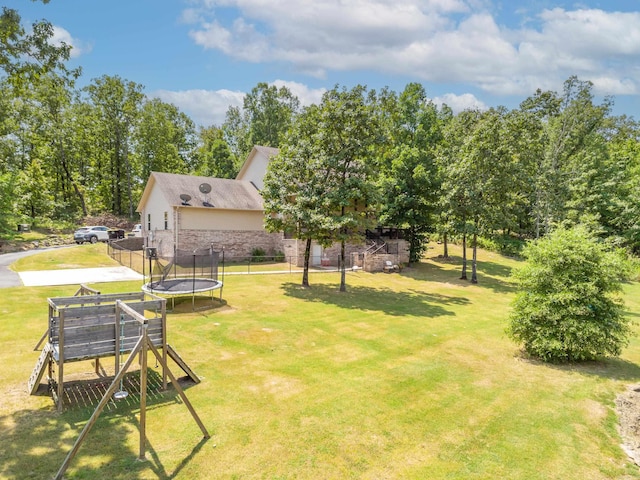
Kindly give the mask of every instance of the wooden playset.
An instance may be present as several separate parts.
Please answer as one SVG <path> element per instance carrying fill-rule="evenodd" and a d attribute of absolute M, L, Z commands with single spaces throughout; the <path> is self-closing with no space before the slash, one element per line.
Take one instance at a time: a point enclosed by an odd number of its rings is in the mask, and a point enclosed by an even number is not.
<path fill-rule="evenodd" d="M 64 462 L 56 478 L 61 478 L 85 437 L 106 405 L 110 402 L 127 396 L 127 392 L 122 390 L 122 380 L 136 357 L 140 360 L 140 458 L 144 459 L 146 438 L 145 429 L 147 378 L 147 354 L 150 350 L 162 369 L 162 388 L 166 390 L 168 377 L 206 438 L 210 436 L 166 363 L 169 356 L 197 384 L 200 380 L 171 346 L 167 342 L 166 300 L 148 293 L 141 292 L 110 294 L 103 294 L 82 285 L 73 297 L 48 298 L 49 307 L 48 328 L 36 349 L 47 339 L 28 383 L 29 393 L 35 394 L 46 372 L 49 386 L 59 411 L 63 411 L 64 397 L 64 378 L 65 364 L 85 360 L 93 360 L 98 374 L 101 358 L 114 357 L 115 376 Z M 129 358 L 123 360 L 127 353 Z"/>

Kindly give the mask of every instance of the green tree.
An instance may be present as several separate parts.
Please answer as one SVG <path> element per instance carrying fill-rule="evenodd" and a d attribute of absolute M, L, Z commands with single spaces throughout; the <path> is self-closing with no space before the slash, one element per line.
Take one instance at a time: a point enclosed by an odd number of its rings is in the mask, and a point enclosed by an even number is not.
<path fill-rule="evenodd" d="M 379 192 L 375 184 L 374 163 L 375 145 L 380 139 L 375 113 L 376 100 L 374 91 L 367 94 L 366 87 L 359 85 L 349 90 L 336 87 L 324 94 L 319 108 L 317 129 L 312 138 L 312 158 L 318 159 L 324 182 L 325 193 L 322 198 L 324 210 L 328 212 L 333 239 L 341 243 L 341 253 L 340 257 L 341 275 L 340 291 L 346 291 L 346 243 L 352 241 L 362 241 L 365 230 L 375 225 L 376 221 L 375 216 L 380 201 Z"/>
<path fill-rule="evenodd" d="M 541 141 L 544 146 L 542 154 L 538 161 L 534 179 L 535 191 L 533 210 L 536 227 L 536 237 L 551 230 L 554 225 L 569 219 L 575 224 L 581 213 L 575 214 L 576 207 L 580 210 L 579 196 L 588 188 L 587 184 L 592 180 L 590 161 L 584 162 L 585 158 L 590 160 L 598 157 L 604 151 L 599 148 L 600 142 L 595 138 L 603 126 L 611 107 L 612 101 L 607 97 L 601 105 L 594 105 L 591 82 L 581 81 L 573 75 L 564 84 L 563 95 L 558 95 L 552 92 L 537 92 L 535 96 L 526 100 L 521 105 L 522 110 L 536 114 L 541 124 Z"/>
<path fill-rule="evenodd" d="M 235 164 L 239 165 L 242 160 L 246 157 L 253 147 L 249 134 L 249 123 L 247 118 L 241 108 L 233 106 L 226 111 L 225 120 L 221 128 L 224 133 L 224 138 L 228 145 L 233 155 Z"/>
<path fill-rule="evenodd" d="M 640 251 L 640 224 L 638 220 L 640 216 L 640 123 L 625 117 L 611 119 L 611 129 L 610 139 L 607 143 L 608 155 L 613 176 L 606 186 L 609 200 L 606 212 L 602 213 L 601 222 L 608 236 L 617 244 L 625 246 L 636 254 Z"/>
<path fill-rule="evenodd" d="M 621 280 L 627 272 L 624 262 L 619 255 L 609 250 L 582 225 L 569 229 L 560 228 L 543 238 L 529 244 L 523 251 L 528 264 L 514 273 L 520 289 L 514 302 L 508 332 L 511 338 L 524 346 L 526 352 L 545 361 L 559 362 L 592 360 L 600 356 L 616 356 L 627 343 L 631 333 L 630 322 L 624 315 L 624 307 L 619 294 L 621 290 Z"/>
<path fill-rule="evenodd" d="M 441 138 L 441 121 L 436 106 L 429 100 L 423 87 L 419 84 L 414 83 L 408 85 L 399 96 L 392 92 L 383 91 L 384 98 L 379 101 L 381 122 L 385 127 L 385 140 L 379 165 L 379 183 L 383 198 L 380 215 L 380 224 L 403 228 L 409 244 L 409 257 L 411 263 L 419 262 L 426 246 L 428 232 L 434 231 L 440 187 L 436 161 L 436 151 Z"/>
<path fill-rule="evenodd" d="M 131 159 L 133 130 L 137 121 L 144 96 L 142 92 L 142 85 L 130 81 L 126 81 L 117 76 L 105 76 L 95 80 L 85 88 L 95 112 L 96 122 L 96 139 L 98 143 L 95 147 L 100 152 L 95 160 L 96 180 L 102 197 L 103 207 L 112 213 L 119 215 L 127 213 L 133 219 L 134 201 L 133 193 L 134 185 L 134 172 Z"/>
<path fill-rule="evenodd" d="M 466 144 L 472 135 L 480 115 L 479 111 L 466 110 L 455 116 L 448 124 L 443 133 L 443 141 L 439 154 L 439 169 L 442 180 L 442 196 L 440 201 L 441 213 L 441 218 L 446 220 L 453 233 L 459 235 L 462 241 L 462 256 L 461 279 L 467 280 L 467 237 L 474 232 L 474 219 L 477 215 L 476 209 L 478 205 L 475 198 L 475 191 L 473 170 L 466 160 L 465 153 Z"/>
<path fill-rule="evenodd" d="M 198 175 L 222 178 L 235 178 L 238 172 L 232 152 L 224 138 L 224 133 L 220 128 L 214 127 L 200 128 L 199 135 L 198 145 L 195 151 L 196 165 L 195 173 Z"/>
<path fill-rule="evenodd" d="M 309 107 L 297 118 L 278 155 L 270 164 L 263 191 L 268 228 L 272 231 L 285 230 L 293 233 L 295 237 L 306 241 L 305 252 L 305 272 L 303 276 L 303 285 L 308 285 L 308 262 L 312 239 L 326 245 L 339 241 L 341 245 L 341 278 L 340 291 L 346 291 L 346 242 L 362 240 L 365 229 L 375 224 L 374 214 L 379 198 L 373 175 L 373 147 L 378 137 L 374 110 L 376 102 L 374 93 L 367 95 L 366 87 L 358 86 L 350 90 L 335 88 L 325 93 L 320 105 Z"/>
<path fill-rule="evenodd" d="M 227 112 L 223 128 L 228 143 L 237 160 L 242 162 L 256 144 L 278 148 L 294 118 L 299 112 L 300 105 L 297 97 L 286 87 L 279 87 L 262 82 L 256 85 L 243 99 L 243 108 L 231 107 Z"/>
<path fill-rule="evenodd" d="M 309 267 L 311 247 L 314 240 L 327 247 L 331 242 L 331 226 L 327 206 L 323 201 L 327 175 L 313 145 L 313 139 L 319 119 L 320 109 L 313 104 L 298 116 L 275 157 L 270 161 L 261 193 L 264 201 L 265 215 L 265 224 L 268 231 L 275 232 L 283 232 L 305 242 L 302 283 L 305 288 L 309 286 Z"/>
<path fill-rule="evenodd" d="M 33 160 L 25 171 L 21 172 L 18 182 L 15 186 L 18 199 L 18 207 L 25 212 L 33 219 L 49 216 L 53 209 L 53 197 L 50 193 L 50 180 L 41 167 L 37 160 Z"/>
<path fill-rule="evenodd" d="M 185 174 L 191 170 L 194 163 L 192 159 L 196 141 L 195 127 L 192 120 L 175 106 L 155 98 L 145 101 L 140 109 L 133 133 L 133 139 L 138 175 L 134 185 L 144 185 L 152 171 L 162 172 L 181 173 Z"/>
<path fill-rule="evenodd" d="M 74 90 L 74 79 L 50 73 L 41 78 L 31 97 L 34 104 L 30 121 L 32 122 L 32 159 L 37 160 L 49 174 L 51 190 L 56 209 L 52 213 L 53 217 L 72 216 L 79 213 L 88 215 L 84 189 L 79 171 L 82 160 L 74 153 L 76 137 L 75 126 L 76 118 L 73 113 L 73 104 L 78 96 Z"/>
<path fill-rule="evenodd" d="M 32 24 L 29 34 L 22 25 L 19 13 L 14 9 L 3 7 L 0 17 L 0 69 L 5 75 L 11 85 L 20 90 L 37 83 L 39 77 L 49 72 L 55 71 L 71 73 L 77 77 L 81 70 L 68 71 L 65 64 L 69 58 L 71 47 L 63 42 L 56 44 L 51 41 L 54 33 L 52 24 L 45 20 L 39 21 Z M 42 2 L 48 4 L 48 0 Z"/>
<path fill-rule="evenodd" d="M 20 114 L 31 108 L 21 97 L 29 94 L 38 84 L 41 78 L 51 72 L 57 72 L 65 76 L 76 78 L 80 73 L 80 69 L 68 70 L 65 64 L 69 57 L 71 47 L 63 43 L 55 44 L 51 41 L 54 32 L 52 24 L 45 20 L 33 23 L 29 31 L 21 24 L 22 20 L 17 10 L 3 7 L 0 17 L 0 86 L 2 97 L 0 101 L 0 152 L 2 160 L 0 164 L 0 172 L 2 188 L 0 206 L 0 228 L 7 229 L 7 223 L 14 214 L 17 201 L 15 187 L 19 178 L 31 164 L 31 159 L 28 153 L 19 149 L 28 145 L 20 141 L 28 139 L 31 135 L 25 131 L 29 124 L 19 122 Z"/>

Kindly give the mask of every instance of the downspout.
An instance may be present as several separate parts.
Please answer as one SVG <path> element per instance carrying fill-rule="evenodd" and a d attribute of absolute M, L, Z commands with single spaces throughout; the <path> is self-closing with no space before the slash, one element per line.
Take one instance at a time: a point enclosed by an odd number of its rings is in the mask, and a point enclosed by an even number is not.
<path fill-rule="evenodd" d="M 179 234 L 178 230 L 179 222 L 179 206 L 174 206 L 174 239 L 174 256 L 176 255 L 178 248 Z"/>

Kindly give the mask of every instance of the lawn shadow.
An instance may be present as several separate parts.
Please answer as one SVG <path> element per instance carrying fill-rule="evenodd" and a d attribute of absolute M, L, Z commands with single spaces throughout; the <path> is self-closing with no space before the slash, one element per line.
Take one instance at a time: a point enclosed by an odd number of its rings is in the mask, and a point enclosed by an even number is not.
<path fill-rule="evenodd" d="M 109 378 L 102 377 L 97 379 L 65 381 L 65 410 L 59 415 L 53 406 L 36 410 L 18 410 L 6 415 L 0 415 L 0 425 L 12 426 L 2 430 L 3 448 L 0 454 L 1 473 L 8 478 L 54 478 L 111 382 Z M 146 453 L 150 463 L 138 462 L 139 451 L 128 446 L 132 443 L 125 440 L 131 433 L 131 424 L 135 427 L 139 435 L 140 388 L 139 371 L 126 376 L 123 385 L 129 394 L 122 400 L 110 400 L 80 446 L 76 458 L 72 459 L 69 467 L 78 478 L 101 478 L 116 477 L 126 463 L 127 478 L 140 478 L 149 467 L 161 479 L 174 478 L 188 463 L 201 448 L 204 440 L 198 443 L 199 429 L 194 421 L 194 450 L 180 462 L 173 473 L 167 473 L 161 463 L 158 455 L 147 438 Z M 162 415 L 162 406 L 183 403 L 177 391 L 170 384 L 168 390 L 162 391 L 160 373 L 148 368 L 147 415 Z M 93 455 L 97 450 L 104 459 L 100 465 L 79 465 L 83 463 L 80 457 Z M 185 389 L 196 384 L 185 378 L 179 378 L 180 386 Z M 46 388 L 41 385 L 38 394 L 47 395 Z"/>
<path fill-rule="evenodd" d="M 82 428 L 78 423 L 84 423 L 89 417 L 80 418 L 73 412 L 60 415 L 50 409 L 45 408 L 38 410 L 19 410 L 7 415 L 0 416 L 0 425 L 9 425 L 13 426 L 3 432 L 3 450 L 0 454 L 3 478 L 54 478 Z M 125 438 L 129 433 L 126 424 L 109 424 L 109 413 L 104 413 L 85 442 L 84 448 L 80 447 L 79 456 L 91 454 L 91 448 L 98 446 L 90 440 L 95 430 L 108 428 L 113 438 Z M 106 463 L 113 463 L 125 458 L 136 458 L 136 453 L 123 441 L 113 441 L 99 446 L 100 453 L 106 458 Z M 78 477 L 87 478 L 101 478 L 104 474 L 99 467 L 78 466 L 77 458 L 71 465 L 77 473 Z M 142 466 L 138 467 L 132 462 L 132 478 L 136 478 L 136 473 Z M 78 430 L 74 435 L 69 435 L 68 427 Z"/>
<path fill-rule="evenodd" d="M 416 268 L 410 269 L 409 275 L 418 280 L 427 280 L 451 283 L 462 286 L 476 286 L 482 288 L 488 288 L 498 293 L 513 293 L 516 289 L 516 285 L 508 280 L 512 273 L 513 268 L 499 263 L 488 261 L 477 261 L 477 273 L 478 283 L 473 285 L 470 281 L 471 277 L 471 260 L 468 259 L 467 268 L 467 280 L 461 280 L 462 258 L 458 256 L 450 256 L 449 258 L 437 257 L 431 257 L 420 263 Z"/>
<path fill-rule="evenodd" d="M 597 377 L 610 380 L 629 382 L 633 383 L 640 381 L 640 366 L 632 362 L 618 357 L 612 358 L 604 358 L 600 360 L 559 364 L 547 363 L 537 359 L 529 357 L 521 353 L 519 358 L 533 365 L 554 369 L 559 371 L 593 377 Z"/>
<path fill-rule="evenodd" d="M 448 305 L 466 305 L 470 301 L 466 298 L 457 296 L 449 296 L 433 293 L 427 293 L 413 289 L 399 292 L 386 288 L 375 288 L 363 286 L 347 286 L 347 292 L 338 292 L 338 285 L 314 285 L 307 288 L 295 283 L 289 282 L 281 285 L 285 295 L 304 300 L 323 303 L 347 309 L 357 309 L 365 311 L 381 311 L 389 315 L 400 316 L 410 316 L 433 317 L 456 314 L 444 307 Z"/>

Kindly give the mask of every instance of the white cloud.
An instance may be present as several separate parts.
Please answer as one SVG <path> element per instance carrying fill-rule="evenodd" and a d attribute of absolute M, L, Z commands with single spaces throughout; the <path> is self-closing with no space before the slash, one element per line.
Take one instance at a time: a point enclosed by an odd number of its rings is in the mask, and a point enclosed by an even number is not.
<path fill-rule="evenodd" d="M 311 89 L 306 85 L 296 82 L 280 80 L 276 80 L 271 84 L 279 88 L 284 87 L 289 88 L 289 91 L 299 99 L 302 106 L 307 106 L 313 104 L 319 104 L 322 99 L 322 95 L 327 91 L 325 88 L 315 89 Z"/>
<path fill-rule="evenodd" d="M 194 42 L 206 49 L 216 49 L 233 58 L 254 62 L 277 62 L 287 64 L 294 70 L 321 77 L 328 71 L 373 71 L 408 76 L 419 80 L 443 83 L 471 84 L 494 94 L 529 95 L 538 88 L 558 90 L 571 74 L 594 82 L 596 93 L 639 92 L 640 70 L 634 67 L 640 63 L 640 12 L 611 12 L 586 8 L 571 10 L 557 8 L 535 12 L 530 8 L 524 11 L 505 3 L 503 9 L 512 8 L 511 14 L 522 15 L 522 27 L 505 27 L 490 13 L 493 3 L 486 0 L 326 0 L 319 2 L 248 0 L 201 0 L 197 4 L 198 16 L 190 11 L 187 16 L 195 22 L 191 34 Z"/>
<path fill-rule="evenodd" d="M 246 92 L 225 90 L 194 90 L 178 91 L 158 90 L 148 95 L 152 97 L 156 97 L 165 102 L 173 104 L 192 118 L 197 125 L 206 126 L 215 125 L 219 126 L 224 122 L 227 110 L 231 107 L 242 107 Z M 276 80 L 270 84 L 279 88 L 285 86 L 299 99 L 302 106 L 306 106 L 315 103 L 319 103 L 326 89 L 312 89 L 302 83 L 282 80 Z"/>
<path fill-rule="evenodd" d="M 72 47 L 70 53 L 70 58 L 76 58 L 83 54 L 88 53 L 92 50 L 92 46 L 72 37 L 70 33 L 65 29 L 58 26 L 53 26 L 53 35 L 51 39 L 51 44 L 58 46 L 62 44 L 62 42 Z"/>
<path fill-rule="evenodd" d="M 458 113 L 464 110 L 475 109 L 483 111 L 488 109 L 488 106 L 471 94 L 466 94 L 458 95 L 451 93 L 433 98 L 432 101 L 439 106 L 445 104 L 451 108 L 454 113 Z"/>
<path fill-rule="evenodd" d="M 162 101 L 173 104 L 192 118 L 196 124 L 203 126 L 221 125 L 224 122 L 226 113 L 230 106 L 242 106 L 244 96 L 244 92 L 225 90 L 218 90 L 214 91 L 204 90 L 169 91 L 165 90 L 157 90 L 148 96 L 160 98 Z"/>

